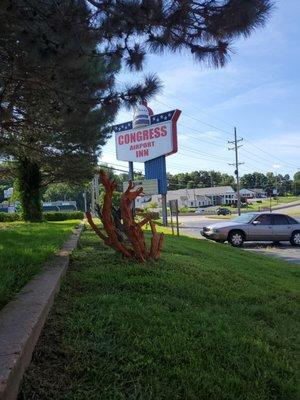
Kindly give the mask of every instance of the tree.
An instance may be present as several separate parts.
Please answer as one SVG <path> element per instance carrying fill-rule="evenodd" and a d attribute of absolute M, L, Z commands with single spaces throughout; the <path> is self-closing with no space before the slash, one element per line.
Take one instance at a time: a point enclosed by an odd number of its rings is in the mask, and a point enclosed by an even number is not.
<path fill-rule="evenodd" d="M 254 173 L 246 174 L 241 177 L 240 184 L 242 188 L 252 189 L 255 188 L 266 188 L 268 185 L 268 179 L 263 173 L 255 172 Z"/>
<path fill-rule="evenodd" d="M 144 85 L 129 88 L 120 94 L 114 90 L 114 75 L 121 68 L 119 63 L 101 52 L 98 46 L 100 40 L 99 35 L 93 28 L 91 22 L 92 13 L 82 0 L 54 2 L 50 1 L 40 2 L 35 0 L 18 1 L 3 1 L 0 6 L 0 55 L 1 59 L 0 74 L 0 149 L 3 154 L 15 157 L 19 178 L 25 219 L 32 221 L 41 220 L 41 187 L 51 182 L 79 182 L 91 177 L 100 150 L 109 134 L 108 126 L 113 120 L 120 105 L 125 103 L 137 101 L 137 95 L 146 97 L 156 92 L 158 85 L 156 78 L 147 78 Z M 30 174 L 23 173 L 25 168 Z"/>
<path fill-rule="evenodd" d="M 296 195 L 300 195 L 300 171 L 299 171 L 295 173 L 293 179 L 294 177 L 294 181 L 293 185 L 294 189 L 294 194 Z"/>
<path fill-rule="evenodd" d="M 172 0 L 134 0 L 128 1 L 106 0 L 87 0 L 95 9 L 94 19 L 96 27 L 102 36 L 103 40 L 107 45 L 107 50 L 119 60 L 123 60 L 130 68 L 141 69 L 146 55 L 148 51 L 159 52 L 169 50 L 173 52 L 187 50 L 200 62 L 205 62 L 213 66 L 222 67 L 225 63 L 230 52 L 230 45 L 233 40 L 241 36 L 247 36 L 256 28 L 264 25 L 272 8 L 272 2 L 268 0 Z"/>
<path fill-rule="evenodd" d="M 1 151 L 18 160 L 19 176 L 25 180 L 22 185 L 24 193 L 23 200 L 36 196 L 35 200 L 23 205 L 29 220 L 38 220 L 40 213 L 38 209 L 41 186 L 50 182 L 79 181 L 91 176 L 100 147 L 104 145 L 108 132 L 107 126 L 111 124 L 120 106 L 125 105 L 129 106 L 156 93 L 160 85 L 155 76 L 148 76 L 143 83 L 116 88 L 115 75 L 124 65 L 133 70 L 142 70 L 146 53 L 151 52 L 158 53 L 165 50 L 176 51 L 187 50 L 199 61 L 218 67 L 225 65 L 230 49 L 230 43 L 241 35 L 248 36 L 253 29 L 264 24 L 271 9 L 271 2 L 267 0 L 218 0 L 204 1 L 133 0 L 129 1 L 109 0 L 44 1 L 32 0 L 2 0 L 0 7 L 0 118 Z M 22 167 L 32 171 L 33 177 L 23 173 Z"/>
<path fill-rule="evenodd" d="M 48 202 L 65 200 L 68 201 L 76 201 L 77 208 L 82 211 L 84 211 L 84 202 L 83 193 L 86 192 L 88 202 L 90 202 L 90 184 L 74 185 L 66 183 L 60 183 L 56 184 L 50 184 L 45 191 L 42 197 L 44 201 Z"/>

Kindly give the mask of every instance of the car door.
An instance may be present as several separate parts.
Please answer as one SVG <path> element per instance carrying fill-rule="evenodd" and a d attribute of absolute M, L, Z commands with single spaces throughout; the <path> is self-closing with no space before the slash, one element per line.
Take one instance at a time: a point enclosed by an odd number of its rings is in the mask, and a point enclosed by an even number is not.
<path fill-rule="evenodd" d="M 249 231 L 248 237 L 249 235 L 249 240 L 258 241 L 268 241 L 273 240 L 273 234 L 272 215 L 270 214 L 262 214 L 255 218 L 255 219 L 249 226 Z"/>
<path fill-rule="evenodd" d="M 290 222 L 286 215 L 278 214 L 273 214 L 272 218 L 273 220 L 273 240 L 276 241 L 286 241 L 290 239 L 293 230 L 293 226 Z"/>

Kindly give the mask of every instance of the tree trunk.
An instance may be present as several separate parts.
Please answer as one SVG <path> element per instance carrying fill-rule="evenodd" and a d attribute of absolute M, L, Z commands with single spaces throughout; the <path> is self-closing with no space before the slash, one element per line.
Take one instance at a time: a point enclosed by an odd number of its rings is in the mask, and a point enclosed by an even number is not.
<path fill-rule="evenodd" d="M 38 164 L 32 161 L 28 157 L 23 157 L 18 160 L 18 176 L 20 196 L 21 203 L 23 211 L 23 217 L 25 221 L 34 222 L 41 222 L 42 220 L 41 188 L 41 174 L 40 169 Z"/>

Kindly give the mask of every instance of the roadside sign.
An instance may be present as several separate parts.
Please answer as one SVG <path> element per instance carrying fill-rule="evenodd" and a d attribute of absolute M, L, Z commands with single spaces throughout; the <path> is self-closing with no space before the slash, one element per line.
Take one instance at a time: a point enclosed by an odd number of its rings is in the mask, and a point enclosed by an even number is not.
<path fill-rule="evenodd" d="M 173 200 L 169 201 L 169 203 L 170 209 L 173 215 L 176 215 L 178 212 L 178 200 Z"/>
<path fill-rule="evenodd" d="M 175 216 L 176 220 L 176 224 L 177 236 L 179 236 L 179 229 L 178 212 L 178 200 L 171 200 L 170 202 L 169 200 L 170 214 L 171 218 L 171 222 L 172 234 L 174 235 L 173 217 L 173 215 Z"/>
<path fill-rule="evenodd" d="M 135 190 L 137 188 L 143 187 L 143 191 L 144 195 L 148 196 L 152 195 L 156 195 L 159 193 L 158 188 L 158 179 L 147 179 L 149 180 L 145 180 L 133 181 Z M 128 182 L 123 182 L 123 192 L 125 192 L 127 190 L 128 186 Z"/>
<path fill-rule="evenodd" d="M 147 111 L 147 107 L 140 105 L 139 113 L 135 115 L 135 119 L 122 124 L 116 125 L 113 128 L 115 132 L 116 158 L 121 161 L 140 162 L 145 162 L 159 157 L 163 155 L 169 155 L 177 152 L 177 129 L 176 124 L 181 112 L 180 110 L 174 110 L 155 115 L 150 115 Z"/>

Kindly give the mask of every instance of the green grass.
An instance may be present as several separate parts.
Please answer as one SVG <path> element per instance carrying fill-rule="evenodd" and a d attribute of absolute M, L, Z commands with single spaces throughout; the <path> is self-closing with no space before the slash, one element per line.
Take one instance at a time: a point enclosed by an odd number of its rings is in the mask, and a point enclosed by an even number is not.
<path fill-rule="evenodd" d="M 50 222 L 34 224 L 18 222 L 8 223 L 0 223 L 0 309 L 37 273 L 41 270 L 42 264 L 53 254 L 58 250 L 70 234 L 78 221 L 72 220 L 73 221 L 55 222 Z"/>
<path fill-rule="evenodd" d="M 20 399 L 93 400 L 174 400 L 296 400 L 297 350 L 299 346 L 299 268 L 280 261 L 214 243 L 183 237 L 167 237 L 165 250 L 160 261 L 142 265 L 126 262 L 101 243 L 93 232 L 87 230 L 81 238 L 78 249 L 73 252 L 71 265 L 67 277 L 36 348 L 31 365 L 25 376 Z"/>
<path fill-rule="evenodd" d="M 300 196 L 287 196 L 285 197 L 281 196 L 283 197 L 278 197 L 278 199 L 276 200 L 272 198 L 271 202 L 271 206 L 274 207 L 278 205 L 281 205 L 296 201 L 300 201 Z M 270 206 L 270 199 L 268 198 L 269 199 L 264 199 L 263 198 L 262 203 L 254 203 L 253 201 L 253 204 L 242 210 L 251 211 L 258 211 L 262 208 L 269 208 Z"/>

